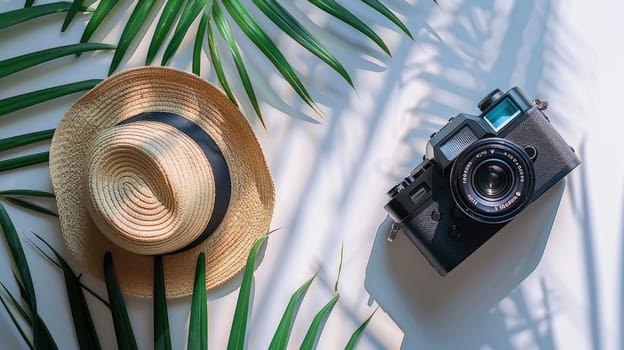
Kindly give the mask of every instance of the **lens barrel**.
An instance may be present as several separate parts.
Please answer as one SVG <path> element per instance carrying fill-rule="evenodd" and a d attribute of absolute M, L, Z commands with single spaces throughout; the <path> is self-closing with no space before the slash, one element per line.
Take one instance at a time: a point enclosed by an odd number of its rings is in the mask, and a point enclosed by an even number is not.
<path fill-rule="evenodd" d="M 451 169 L 450 176 L 451 192 L 457 207 L 469 217 L 477 221 L 487 223 L 499 223 L 506 222 L 514 218 L 529 203 L 534 187 L 534 171 L 531 161 L 521 148 L 509 141 L 498 138 L 487 138 L 475 142 L 458 156 Z"/>

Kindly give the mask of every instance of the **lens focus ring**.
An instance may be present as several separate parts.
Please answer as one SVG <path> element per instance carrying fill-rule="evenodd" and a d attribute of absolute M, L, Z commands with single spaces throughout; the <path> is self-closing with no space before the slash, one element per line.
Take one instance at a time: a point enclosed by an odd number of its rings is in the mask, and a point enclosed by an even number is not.
<path fill-rule="evenodd" d="M 466 215 L 475 220 L 487 223 L 499 223 L 508 221 L 515 217 L 529 202 L 534 188 L 534 173 L 531 162 L 522 149 L 509 141 L 497 138 L 487 138 L 476 142 L 460 154 L 453 164 L 450 175 L 451 191 L 456 204 Z"/>

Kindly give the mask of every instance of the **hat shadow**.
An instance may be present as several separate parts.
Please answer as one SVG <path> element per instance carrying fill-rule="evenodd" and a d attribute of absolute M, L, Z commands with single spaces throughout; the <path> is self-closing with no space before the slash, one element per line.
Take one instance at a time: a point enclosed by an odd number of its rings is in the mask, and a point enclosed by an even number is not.
<path fill-rule="evenodd" d="M 387 236 L 393 221 L 387 217 L 378 228 L 366 270 L 365 287 L 370 295 L 395 322 L 405 335 L 402 344 L 402 349 L 427 348 L 467 348 L 469 339 L 479 342 L 479 330 L 487 323 L 475 320 L 487 321 L 490 316 L 489 311 L 526 278 L 535 268 L 541 259 L 565 188 L 565 179 L 553 187 L 458 266 L 444 277 L 440 276 L 404 234 L 400 232 L 392 243 L 387 242 Z"/>

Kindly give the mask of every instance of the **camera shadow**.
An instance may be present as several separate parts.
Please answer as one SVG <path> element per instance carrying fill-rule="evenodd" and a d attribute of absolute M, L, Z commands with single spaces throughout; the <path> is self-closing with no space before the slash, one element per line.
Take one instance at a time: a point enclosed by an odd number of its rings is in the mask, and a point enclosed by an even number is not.
<path fill-rule="evenodd" d="M 458 266 L 444 277 L 440 276 L 402 231 L 393 242 L 387 242 L 387 236 L 393 221 L 388 216 L 378 228 L 366 270 L 365 287 L 369 294 L 394 321 L 404 333 L 401 349 L 430 348 L 475 348 L 482 344 L 485 331 L 493 316 L 489 311 L 514 289 L 535 269 L 543 254 L 565 187 L 565 179 L 554 186 Z M 499 336 L 506 338 L 504 330 Z"/>

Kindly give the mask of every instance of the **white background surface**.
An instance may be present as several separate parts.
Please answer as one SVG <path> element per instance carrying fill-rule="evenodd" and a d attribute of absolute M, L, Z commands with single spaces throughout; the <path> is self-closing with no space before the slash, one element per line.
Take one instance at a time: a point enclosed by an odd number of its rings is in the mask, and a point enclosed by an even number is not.
<path fill-rule="evenodd" d="M 374 309 L 369 294 L 398 313 L 377 312 L 361 342 L 360 349 L 430 348 L 494 349 L 624 349 L 623 258 L 624 165 L 621 113 L 624 41 L 623 3 L 619 1 L 512 0 L 490 1 L 441 1 L 441 10 L 429 1 L 387 1 L 390 7 L 402 14 L 415 37 L 415 43 L 395 31 L 386 21 L 355 1 L 345 3 L 381 31 L 394 56 L 385 58 L 370 42 L 302 0 L 283 3 L 300 18 L 305 14 L 321 29 L 313 30 L 345 64 L 356 84 L 356 92 L 325 66 L 269 24 L 270 32 L 309 85 L 326 116 L 319 125 L 303 121 L 305 115 L 313 116 L 252 45 L 240 35 L 240 43 L 253 65 L 254 80 L 266 114 L 267 132 L 254 122 L 276 182 L 277 204 L 272 227 L 281 229 L 270 238 L 265 258 L 255 274 L 255 293 L 247 346 L 253 350 L 267 347 L 291 293 L 317 270 L 321 270 L 302 304 L 289 344 L 297 349 L 315 313 L 331 298 L 342 241 L 346 251 L 340 286 L 341 298 L 328 321 L 317 348 L 342 349 L 353 331 Z M 415 266 L 385 285 L 365 286 L 366 272 L 383 268 L 382 263 L 369 258 L 378 227 L 384 219 L 385 192 L 420 162 L 428 135 L 439 129 L 448 118 L 459 112 L 476 113 L 476 102 L 494 87 L 504 89 L 518 85 L 530 96 L 550 100 L 549 116 L 557 129 L 577 151 L 584 162 L 569 179 L 540 262 L 525 280 L 483 278 L 478 291 L 483 293 L 482 313 L 468 314 L 469 327 L 452 327 L 453 313 L 431 315 L 443 330 L 432 332 L 426 318 L 404 301 L 416 296 L 399 287 L 406 281 L 422 281 L 424 289 L 439 282 L 426 264 L 416 264 L 419 252 L 402 239 L 405 264 Z M 0 79 L 0 99 L 53 85 L 106 76 L 112 53 L 99 53 L 61 59 Z M 60 272 L 25 244 L 43 317 L 62 350 L 77 347 Z M 66 34 L 59 33 L 63 15 L 54 15 L 0 31 L 0 60 L 40 49 L 78 42 L 87 17 L 78 17 Z M 76 94 L 17 112 L 0 119 L 0 137 L 54 127 Z M 209 301 L 209 346 L 218 349 L 225 348 L 237 292 Z M 19 233 L 32 238 L 31 231 L 39 233 L 67 256 L 56 221 L 9 207 Z M 0 174 L 0 189 L 34 188 L 51 190 L 46 167 L 41 166 Z M 140 348 L 152 347 L 151 301 L 129 298 L 128 305 Z M 473 273 L 512 266 L 503 248 L 514 250 L 521 246 L 506 246 L 504 236 L 483 247 L 503 261 L 490 260 L 485 252 L 470 261 Z M 185 347 L 190 298 L 169 302 L 174 349 Z M 107 349 L 115 346 L 110 313 L 96 301 L 90 300 L 100 338 Z M 130 12 L 119 9 L 94 35 L 93 40 L 116 44 L 122 28 L 115 24 L 128 18 Z M 1 348 L 25 348 L 5 312 L 0 313 Z M 7 248 L 0 245 L 0 280 L 14 292 Z M 172 65 L 189 70 L 193 35 L 189 35 Z M 125 68 L 142 64 L 151 35 L 147 35 L 126 63 Z M 435 303 L 457 305 L 458 312 L 469 306 L 462 298 L 462 282 L 454 300 L 446 300 L 450 293 L 441 293 Z M 549 221 L 524 215 L 517 227 L 529 228 Z M 48 148 L 47 143 L 1 155 L 2 159 Z M 0 12 L 21 6 L 23 1 L 0 0 Z M 422 320 L 401 330 L 390 318 Z M 205 57 L 202 77 L 216 82 Z M 85 276 L 86 282 L 105 295 L 103 284 Z M 496 298 L 497 284 L 511 285 L 508 292 Z M 404 299 L 378 299 L 401 292 Z M 538 262 L 540 250 L 526 253 Z M 507 233 L 522 234 L 521 228 Z"/>

